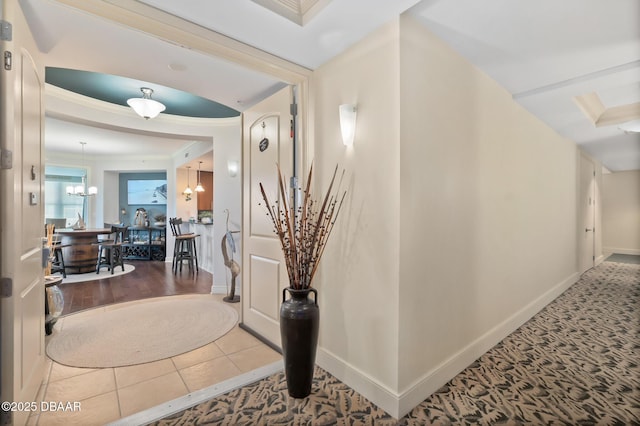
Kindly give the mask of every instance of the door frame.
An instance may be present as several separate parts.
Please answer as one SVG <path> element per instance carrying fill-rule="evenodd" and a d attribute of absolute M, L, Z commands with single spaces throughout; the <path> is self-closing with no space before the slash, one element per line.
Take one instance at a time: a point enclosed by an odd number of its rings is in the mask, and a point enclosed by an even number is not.
<path fill-rule="evenodd" d="M 44 221 L 44 67 L 18 0 L 0 0 L 0 18 L 11 24 L 10 35 L 0 43 L 3 52 L 11 54 L 11 60 L 4 62 L 1 76 L 0 141 L 3 157 L 0 179 L 0 228 L 3 232 L 0 247 L 0 275 L 2 279 L 2 294 L 0 298 L 0 334 L 2 338 L 0 345 L 0 394 L 5 402 L 35 401 L 45 369 L 44 254 L 43 247 Z M 0 414 L 0 424 L 24 424 L 30 414 L 28 410 L 2 410 Z"/>
<path fill-rule="evenodd" d="M 578 239 L 577 243 L 578 247 L 578 272 L 581 274 L 597 265 L 596 247 L 598 246 L 597 241 L 601 233 L 601 229 L 598 225 L 598 211 L 597 207 L 598 203 L 596 191 L 597 183 L 596 163 L 581 151 L 578 160 Z M 585 234 L 591 231 L 591 244 L 585 244 Z M 583 177 L 587 172 L 590 177 L 589 182 L 586 189 Z M 587 254 L 592 258 L 591 262 L 582 262 Z M 590 224 L 585 224 L 584 219 L 586 215 L 590 215 Z M 586 205 L 584 196 L 588 196 L 588 202 Z"/>
<path fill-rule="evenodd" d="M 177 44 L 206 55 L 226 60 L 249 69 L 254 70 L 278 79 L 284 83 L 293 86 L 298 107 L 296 123 L 297 146 L 295 159 L 298 176 L 306 176 L 313 157 L 312 140 L 313 130 L 310 86 L 311 70 L 192 23 L 140 2 L 125 2 L 117 0 L 56 0 L 57 2 L 139 31 L 151 36 Z M 244 281 L 242 277 L 244 266 L 241 271 L 240 286 Z M 245 182 L 240 182 L 242 189 Z"/>
<path fill-rule="evenodd" d="M 285 179 L 290 186 L 289 179 L 295 176 L 295 139 L 292 135 L 291 123 L 291 106 L 294 101 L 292 87 L 287 86 L 242 113 L 243 129 L 242 141 L 243 175 L 242 226 L 243 282 L 241 299 L 243 316 L 239 326 L 254 335 L 258 335 L 269 345 L 277 350 L 281 347 L 280 339 L 278 309 L 280 304 L 280 294 L 288 285 L 286 267 L 279 239 L 273 232 L 273 226 L 266 216 L 257 180 L 264 184 L 267 194 L 275 204 L 279 198 L 275 165 L 278 164 Z M 265 139 L 269 141 L 268 145 L 259 146 Z"/>

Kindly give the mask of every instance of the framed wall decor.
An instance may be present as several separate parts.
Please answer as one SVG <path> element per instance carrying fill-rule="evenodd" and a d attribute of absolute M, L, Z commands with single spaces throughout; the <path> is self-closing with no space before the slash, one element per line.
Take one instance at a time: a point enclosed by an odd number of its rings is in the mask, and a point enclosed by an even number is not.
<path fill-rule="evenodd" d="M 127 185 L 127 199 L 129 205 L 166 205 L 167 199 L 167 180 L 128 180 Z"/>

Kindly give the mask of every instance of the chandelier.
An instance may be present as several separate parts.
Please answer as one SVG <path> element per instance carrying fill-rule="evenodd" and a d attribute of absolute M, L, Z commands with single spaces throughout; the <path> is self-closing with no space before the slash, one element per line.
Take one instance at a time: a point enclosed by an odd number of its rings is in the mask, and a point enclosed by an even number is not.
<path fill-rule="evenodd" d="M 72 195 L 86 197 L 95 195 L 99 192 L 96 186 L 91 186 L 87 188 L 86 177 L 86 169 L 83 170 L 85 174 L 81 178 L 81 184 L 76 186 L 71 185 L 66 187 L 66 191 L 67 195 Z M 85 160 L 84 157 L 84 147 L 86 144 L 86 142 L 80 142 L 82 149 L 82 164 L 84 169 Z"/>
<path fill-rule="evenodd" d="M 151 118 L 157 117 L 160 113 L 166 109 L 165 105 L 150 98 L 154 90 L 143 86 L 140 90 L 143 94 L 143 98 L 131 98 L 127 100 L 127 104 L 139 115 L 147 120 Z"/>

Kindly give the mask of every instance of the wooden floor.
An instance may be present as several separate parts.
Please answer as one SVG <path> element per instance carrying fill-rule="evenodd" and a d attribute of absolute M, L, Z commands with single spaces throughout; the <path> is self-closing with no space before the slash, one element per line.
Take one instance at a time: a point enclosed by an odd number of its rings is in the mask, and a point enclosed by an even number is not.
<path fill-rule="evenodd" d="M 212 274 L 201 269 L 197 274 L 192 274 L 187 270 L 177 274 L 173 274 L 171 264 L 159 261 L 126 261 L 126 263 L 134 265 L 136 269 L 129 273 L 107 279 L 102 279 L 78 283 L 63 284 L 59 285 L 64 297 L 64 307 L 62 315 L 68 314 L 99 306 L 148 298 L 173 295 L 194 293 L 205 294 L 210 293 L 213 281 Z"/>

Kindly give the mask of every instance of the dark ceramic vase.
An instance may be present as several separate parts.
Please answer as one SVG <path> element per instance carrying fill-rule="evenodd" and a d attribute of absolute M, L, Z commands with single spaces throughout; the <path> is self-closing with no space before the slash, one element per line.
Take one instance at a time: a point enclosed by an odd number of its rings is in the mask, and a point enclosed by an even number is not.
<path fill-rule="evenodd" d="M 305 398 L 311 393 L 318 337 L 319 323 L 319 309 L 317 303 L 317 291 L 313 288 L 297 290 L 289 287 L 283 290 L 283 301 L 280 311 L 280 327 L 286 380 L 289 395 L 294 398 Z M 290 292 L 291 298 L 286 299 L 286 291 Z M 311 292 L 314 296 L 313 301 L 309 297 Z"/>

